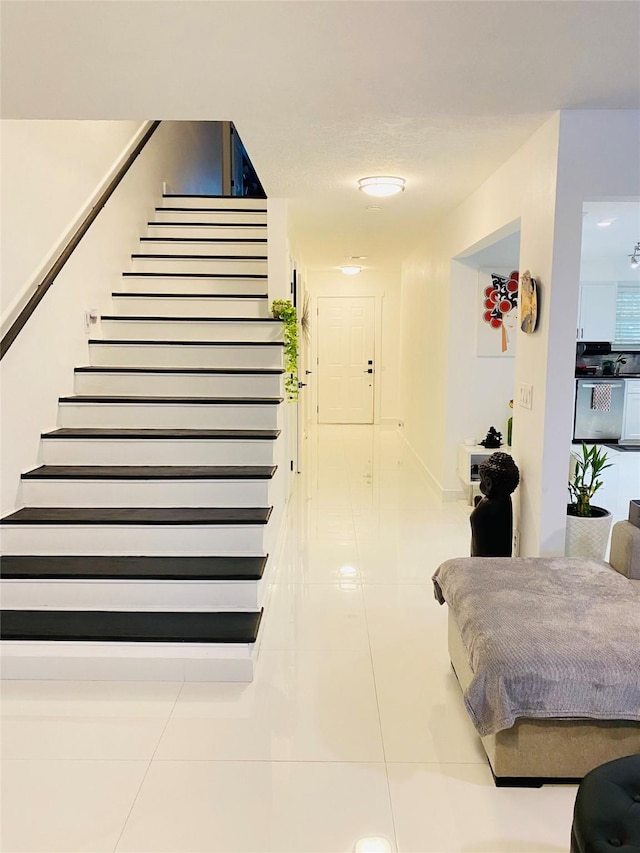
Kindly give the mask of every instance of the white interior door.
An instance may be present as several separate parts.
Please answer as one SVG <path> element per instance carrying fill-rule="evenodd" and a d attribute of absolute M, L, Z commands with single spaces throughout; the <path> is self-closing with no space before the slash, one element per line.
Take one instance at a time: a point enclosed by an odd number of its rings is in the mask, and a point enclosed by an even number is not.
<path fill-rule="evenodd" d="M 375 363 L 375 297 L 319 297 L 318 305 L 318 422 L 323 423 L 373 423 Z"/>

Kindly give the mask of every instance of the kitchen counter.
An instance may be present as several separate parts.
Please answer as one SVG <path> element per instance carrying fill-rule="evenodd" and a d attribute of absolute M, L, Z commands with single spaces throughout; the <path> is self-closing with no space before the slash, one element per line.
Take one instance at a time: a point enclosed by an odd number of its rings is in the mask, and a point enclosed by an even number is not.
<path fill-rule="evenodd" d="M 596 379 L 603 380 L 636 379 L 640 378 L 640 373 L 629 373 L 614 375 L 605 375 L 587 374 L 583 373 L 579 374 L 575 373 L 575 379 Z"/>

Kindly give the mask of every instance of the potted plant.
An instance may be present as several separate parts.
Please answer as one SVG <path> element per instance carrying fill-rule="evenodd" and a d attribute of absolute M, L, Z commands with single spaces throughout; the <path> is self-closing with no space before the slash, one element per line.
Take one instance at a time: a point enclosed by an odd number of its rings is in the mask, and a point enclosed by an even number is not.
<path fill-rule="evenodd" d="M 295 306 L 288 300 L 273 300 L 272 305 L 272 313 L 275 319 L 283 320 L 284 366 L 286 375 L 285 382 L 285 391 L 290 402 L 295 402 L 298 398 L 299 390 L 297 368 L 298 346 L 297 321 L 297 314 Z"/>
<path fill-rule="evenodd" d="M 568 484 L 571 501 L 567 506 L 567 521 L 565 547 L 565 555 L 569 557 L 579 557 L 604 560 L 612 519 L 611 512 L 590 502 L 603 483 L 600 476 L 605 469 L 611 467 L 606 452 L 595 445 L 590 448 L 583 442 L 580 453 L 572 453 L 573 471 Z"/>

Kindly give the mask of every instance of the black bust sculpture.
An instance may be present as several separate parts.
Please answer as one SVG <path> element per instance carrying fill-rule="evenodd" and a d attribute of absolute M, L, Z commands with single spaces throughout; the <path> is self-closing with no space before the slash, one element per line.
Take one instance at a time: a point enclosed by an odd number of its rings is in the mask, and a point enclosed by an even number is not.
<path fill-rule="evenodd" d="M 519 470 L 509 453 L 496 452 L 479 464 L 480 488 L 484 496 L 479 500 L 471 514 L 470 519 L 472 533 L 471 544 L 471 556 L 484 557 L 510 557 L 512 552 L 512 538 L 513 528 L 511 494 L 519 484 Z"/>

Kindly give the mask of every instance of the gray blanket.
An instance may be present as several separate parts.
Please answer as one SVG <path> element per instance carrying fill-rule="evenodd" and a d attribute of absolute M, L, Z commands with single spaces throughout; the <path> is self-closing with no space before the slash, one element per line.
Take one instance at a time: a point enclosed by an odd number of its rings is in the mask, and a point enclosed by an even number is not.
<path fill-rule="evenodd" d="M 640 580 L 629 580 L 604 562 L 562 558 L 459 558 L 442 563 L 433 577 L 437 599 L 448 604 L 456 620 L 474 677 L 464 695 L 465 705 L 481 737 L 511 727 L 517 718 L 583 718 L 640 721 Z"/>

